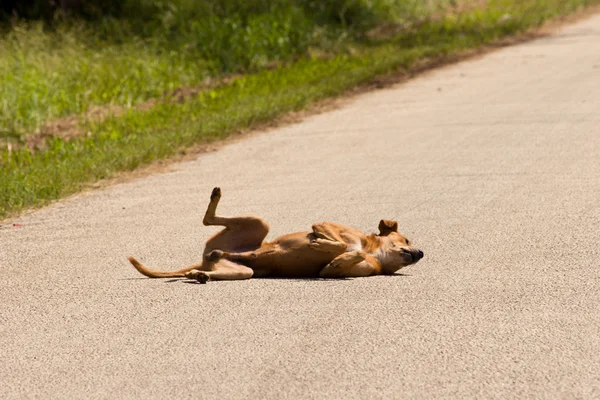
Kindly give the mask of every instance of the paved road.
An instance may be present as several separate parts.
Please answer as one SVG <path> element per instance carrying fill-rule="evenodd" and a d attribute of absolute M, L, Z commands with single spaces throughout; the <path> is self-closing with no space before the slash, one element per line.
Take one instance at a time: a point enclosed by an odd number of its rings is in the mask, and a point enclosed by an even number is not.
<path fill-rule="evenodd" d="M 297 398 L 600 398 L 600 15 L 548 37 L 437 71 L 400 86 L 363 95 L 339 110 L 308 118 L 303 122 L 244 140 L 177 166 L 175 171 L 123 184 L 57 204 L 16 221 L 24 227 L 3 226 L 0 231 L 0 398 L 264 398 L 268 399 Z M 425 251 L 426 259 L 397 276 L 342 280 L 257 280 L 198 284 L 142 278 L 125 260 L 133 254 L 151 266 L 172 269 L 198 261 L 203 241 L 216 230 L 200 226 L 212 186 L 223 187 L 222 214 L 255 213 L 271 222 L 271 236 L 309 227 L 314 221 L 333 220 L 373 232 L 381 217 L 398 219 L 402 231 Z"/>

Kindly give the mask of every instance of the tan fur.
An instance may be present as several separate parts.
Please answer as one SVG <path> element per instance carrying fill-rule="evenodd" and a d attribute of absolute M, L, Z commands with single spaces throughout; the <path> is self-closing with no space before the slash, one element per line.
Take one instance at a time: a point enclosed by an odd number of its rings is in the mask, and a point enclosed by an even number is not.
<path fill-rule="evenodd" d="M 415 263 L 423 257 L 423 253 L 411 245 L 406 238 L 397 232 L 398 222 L 381 219 L 379 226 L 380 233 L 367 235 L 360 231 L 337 223 L 327 222 L 314 224 L 311 231 L 293 233 L 282 236 L 270 242 L 264 242 L 269 228 L 263 219 L 253 216 L 243 216 L 230 218 L 216 216 L 216 209 L 221 196 L 221 189 L 215 188 L 203 220 L 204 225 L 218 225 L 226 227 L 207 241 L 204 251 L 202 263 L 171 272 L 153 270 L 144 266 L 132 257 L 128 257 L 131 264 L 143 275 L 153 278 L 184 277 L 196 279 L 202 283 L 212 280 L 226 280 L 247 279 L 253 277 L 325 277 L 329 278 L 358 277 L 394 273 L 402 267 Z"/>

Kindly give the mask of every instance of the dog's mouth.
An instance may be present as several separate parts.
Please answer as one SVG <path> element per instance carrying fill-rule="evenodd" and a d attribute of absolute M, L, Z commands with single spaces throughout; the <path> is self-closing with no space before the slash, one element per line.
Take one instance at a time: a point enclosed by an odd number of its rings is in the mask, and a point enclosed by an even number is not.
<path fill-rule="evenodd" d="M 407 248 L 402 248 L 402 253 L 401 255 L 403 259 L 403 262 L 407 265 L 414 264 L 421 260 L 424 256 L 424 254 L 421 250 L 417 249 Z"/>

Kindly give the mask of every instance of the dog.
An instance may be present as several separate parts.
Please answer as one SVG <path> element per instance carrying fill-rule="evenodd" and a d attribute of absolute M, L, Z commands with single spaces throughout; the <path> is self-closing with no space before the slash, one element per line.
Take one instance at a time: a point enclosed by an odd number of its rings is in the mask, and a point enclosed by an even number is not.
<path fill-rule="evenodd" d="M 129 257 L 130 263 L 142 274 L 151 278 L 173 278 L 178 277 L 194 279 L 201 283 L 205 283 L 211 280 L 240 280 L 255 277 L 312 277 L 333 278 L 364 277 L 376 275 L 390 275 L 402 268 L 415 263 L 422 259 L 424 254 L 405 237 L 398 233 L 398 222 L 382 219 L 379 224 L 379 233 L 367 235 L 360 231 L 340 224 L 329 222 L 317 223 L 312 226 L 312 231 L 292 233 L 277 238 L 270 242 L 263 241 L 269 232 L 269 226 L 263 219 L 255 216 L 222 217 L 216 215 L 216 210 L 222 194 L 219 187 L 213 189 L 203 221 L 204 226 L 224 226 L 224 229 L 215 234 L 206 242 L 202 262 L 176 271 L 158 271 L 145 267 L 133 257 Z"/>

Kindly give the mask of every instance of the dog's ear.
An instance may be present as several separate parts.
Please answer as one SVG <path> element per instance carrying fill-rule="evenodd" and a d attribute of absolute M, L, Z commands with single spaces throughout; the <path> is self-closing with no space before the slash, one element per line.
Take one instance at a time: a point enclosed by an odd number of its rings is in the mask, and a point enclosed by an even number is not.
<path fill-rule="evenodd" d="M 387 220 L 381 220 L 379 224 L 379 232 L 380 230 L 379 236 L 386 236 L 390 234 L 392 232 L 397 232 L 398 230 L 398 223 L 397 221 Z"/>

